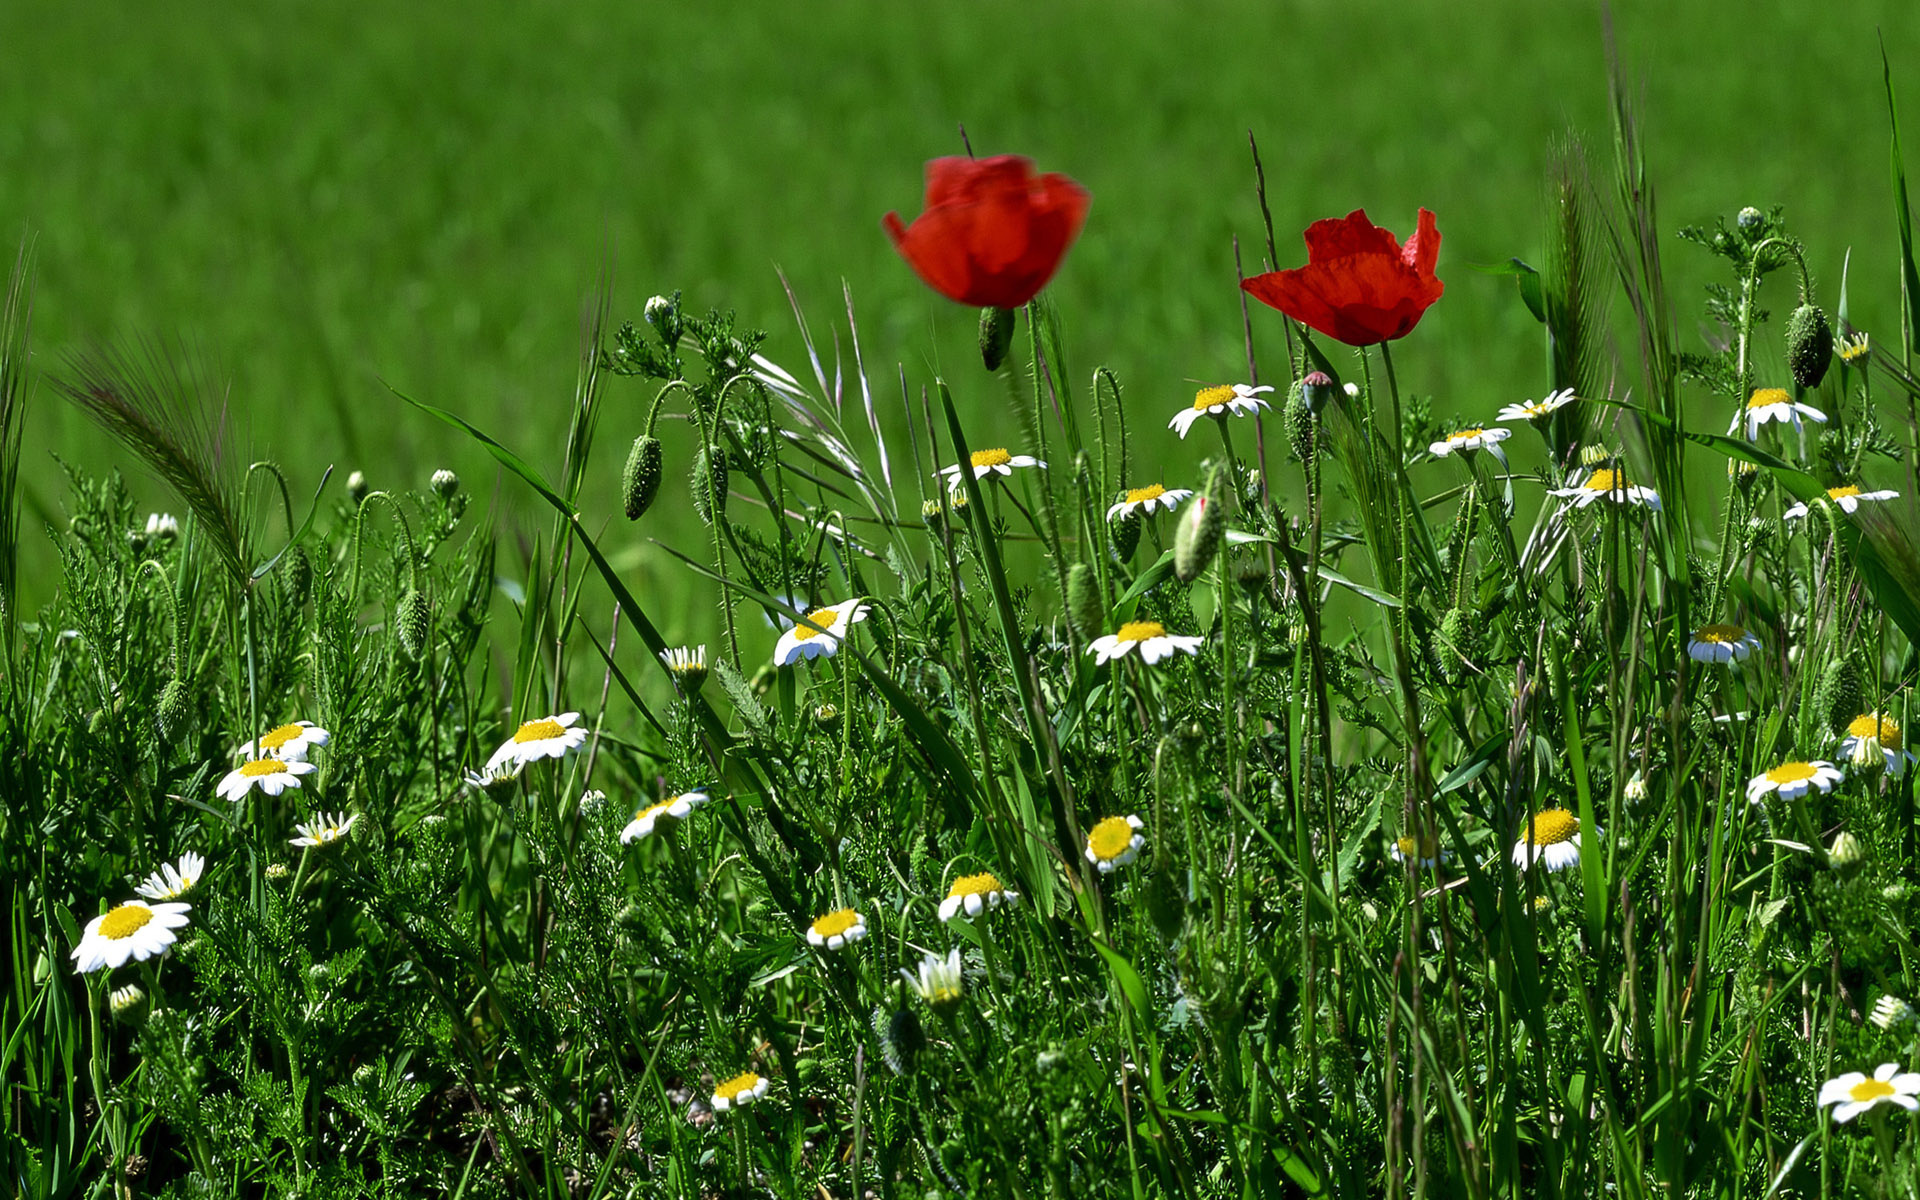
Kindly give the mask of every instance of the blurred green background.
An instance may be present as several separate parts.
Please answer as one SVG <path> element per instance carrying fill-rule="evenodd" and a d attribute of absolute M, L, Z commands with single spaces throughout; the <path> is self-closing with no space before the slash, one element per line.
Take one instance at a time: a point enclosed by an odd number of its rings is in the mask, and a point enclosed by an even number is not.
<path fill-rule="evenodd" d="M 774 268 L 784 269 L 823 344 L 850 288 L 875 385 L 895 405 L 897 362 L 916 386 L 943 370 L 976 414 L 976 441 L 994 445 L 1005 402 L 973 357 L 974 314 L 928 293 L 894 254 L 878 225 L 884 211 L 919 212 L 923 160 L 958 151 L 963 122 L 978 153 L 1020 152 L 1082 181 L 1096 198 L 1085 233 L 1056 282 L 1077 379 L 1109 363 L 1127 384 L 1142 475 L 1181 484 L 1214 441 L 1153 435 L 1200 383 L 1244 377 L 1232 238 L 1254 273 L 1263 254 L 1246 134 L 1261 138 L 1282 265 L 1304 261 L 1298 230 L 1358 206 L 1404 237 L 1422 204 L 1438 213 L 1446 296 L 1396 352 L 1404 387 L 1434 395 L 1437 414 L 1478 414 L 1547 389 L 1541 338 L 1508 281 L 1469 268 L 1540 252 L 1544 168 L 1553 139 L 1577 130 L 1603 171 L 1611 156 L 1600 11 L 1591 3 L 1294 0 L 1284 3 L 1022 2 L 698 5 L 486 0 L 457 5 L 166 2 L 137 6 L 83 3 L 0 6 L 0 229 L 37 238 L 36 366 L 58 374 L 67 355 L 93 342 L 156 334 L 198 347 L 225 374 L 243 444 L 311 489 L 325 465 L 364 470 L 375 487 L 421 487 L 434 467 L 452 466 L 487 499 L 498 476 L 483 455 L 392 400 L 382 381 L 466 415 L 547 469 L 558 466 L 574 379 L 582 303 L 610 254 L 616 322 L 672 288 L 773 331 L 766 353 L 804 376 L 805 357 Z M 1910 146 L 1920 145 L 1920 7 L 1906 0 L 1620 3 L 1614 14 L 1627 73 L 1643 88 L 1646 138 L 1667 231 L 1748 205 L 1784 204 L 1831 307 L 1849 247 L 1854 322 L 1893 338 L 1898 298 L 1878 34 L 1886 39 Z M 65 490 L 52 453 L 92 466 L 129 460 L 41 382 L 25 443 L 30 530 L 61 515 Z M 617 380 L 594 458 L 607 512 L 648 392 Z M 615 536 L 628 563 L 654 578 L 646 536 L 697 546 L 682 507 Z M 1668 263 L 1691 348 L 1706 254 L 1668 238 Z M 1254 313 L 1263 358 L 1280 363 L 1279 318 Z M 503 520 L 533 515 L 528 496 L 501 484 Z M 156 482 L 128 466 L 151 508 L 177 507 Z"/>

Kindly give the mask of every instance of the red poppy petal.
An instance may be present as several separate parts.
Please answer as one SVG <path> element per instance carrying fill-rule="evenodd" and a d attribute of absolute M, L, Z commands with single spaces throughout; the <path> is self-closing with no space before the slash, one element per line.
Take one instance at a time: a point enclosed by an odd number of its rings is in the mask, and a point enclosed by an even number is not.
<path fill-rule="evenodd" d="M 1374 225 L 1366 216 L 1364 209 L 1356 209 L 1344 218 L 1319 220 L 1313 223 L 1304 234 L 1311 264 L 1349 255 L 1382 254 L 1399 257 L 1401 247 L 1391 232 Z"/>
<path fill-rule="evenodd" d="M 1431 278 L 1435 269 L 1441 239 L 1438 232 L 1434 213 L 1422 207 L 1419 212 L 1416 232 L 1410 237 L 1402 251 L 1402 260 L 1420 276 Z"/>

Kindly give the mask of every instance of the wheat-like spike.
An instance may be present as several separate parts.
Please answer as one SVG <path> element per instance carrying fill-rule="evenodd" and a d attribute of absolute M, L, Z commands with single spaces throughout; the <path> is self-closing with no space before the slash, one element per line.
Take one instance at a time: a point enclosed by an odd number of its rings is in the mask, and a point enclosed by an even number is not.
<path fill-rule="evenodd" d="M 16 615 L 19 514 L 17 478 L 26 403 L 26 374 L 32 305 L 32 240 L 23 237 L 0 313 L 0 630 L 12 646 L 11 632 Z"/>
<path fill-rule="evenodd" d="M 197 366 L 156 342 L 138 346 L 97 348 L 72 357 L 66 377 L 56 381 L 56 388 L 148 464 L 178 494 L 238 586 L 249 583 L 248 553 L 241 511 L 241 484 L 226 444 L 226 397 Z"/>

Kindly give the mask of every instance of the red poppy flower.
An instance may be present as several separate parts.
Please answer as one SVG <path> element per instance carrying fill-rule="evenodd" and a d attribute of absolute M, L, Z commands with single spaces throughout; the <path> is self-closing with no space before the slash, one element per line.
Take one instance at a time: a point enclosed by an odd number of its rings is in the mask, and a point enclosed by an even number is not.
<path fill-rule="evenodd" d="M 926 168 L 925 211 L 907 227 L 893 211 L 882 222 L 897 250 L 929 286 L 955 301 L 978 307 L 1016 308 L 1030 300 L 1050 280 L 1083 225 L 1091 195 L 1067 176 L 1051 173 L 1035 177 L 1030 159 L 1009 155 L 978 159 L 950 156 L 929 161 Z"/>
<path fill-rule="evenodd" d="M 1401 246 L 1390 231 L 1373 225 L 1360 209 L 1343 218 L 1315 221 L 1304 234 L 1310 261 L 1302 268 L 1269 272 L 1243 281 L 1242 288 L 1250 295 L 1324 335 L 1351 346 L 1366 346 L 1403 337 L 1413 329 L 1427 308 L 1442 295 L 1444 284 L 1433 275 L 1440 243 L 1433 212 L 1421 208 L 1416 232 Z"/>

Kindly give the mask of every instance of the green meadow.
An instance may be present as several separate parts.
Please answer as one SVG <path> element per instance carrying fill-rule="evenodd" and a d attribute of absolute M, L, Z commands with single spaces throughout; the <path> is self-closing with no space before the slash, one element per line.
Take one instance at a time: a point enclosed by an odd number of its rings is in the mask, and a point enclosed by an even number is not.
<path fill-rule="evenodd" d="M 1199 3 L 748 4 L 720 18 L 680 4 L 480 3 L 470 6 L 15 4 L 0 13 L 0 228 L 36 238 L 35 368 L 57 373 L 70 352 L 101 342 L 157 337 L 190 345 L 229 386 L 235 437 L 245 456 L 280 460 L 309 489 L 327 464 L 385 486 L 416 486 L 442 465 L 489 486 L 488 461 L 395 407 L 388 385 L 458 411 L 549 465 L 560 456 L 585 304 L 609 267 L 613 319 L 635 319 L 647 295 L 675 290 L 771 332 L 766 354 L 800 373 L 805 358 L 777 272 L 784 272 L 823 345 L 847 348 L 844 284 L 889 428 L 898 428 L 898 363 L 915 389 L 941 372 L 982 415 L 1001 413 L 1001 395 L 974 367 L 973 314 L 927 293 L 878 229 L 884 211 L 918 212 L 923 160 L 959 152 L 962 123 L 978 153 L 1021 152 L 1086 184 L 1095 200 L 1084 235 L 1051 291 L 1066 317 L 1074 379 L 1105 363 L 1121 377 L 1136 423 L 1162 422 L 1201 385 L 1246 374 L 1232 244 L 1252 275 L 1265 254 L 1246 135 L 1260 138 L 1280 264 L 1305 261 L 1298 230 L 1358 206 L 1404 238 L 1420 205 L 1438 213 L 1446 294 L 1403 355 L 1403 368 L 1443 418 L 1545 391 L 1543 343 L 1509 281 L 1473 267 L 1538 257 L 1545 235 L 1543 175 L 1555 140 L 1580 135 L 1602 169 L 1610 154 L 1601 16 L 1592 4 Z M 1625 74 L 1640 87 L 1662 218 L 1676 226 L 1779 203 L 1797 228 L 1821 234 L 1820 282 L 1837 289 L 1844 253 L 1883 258 L 1894 242 L 1876 30 L 1899 66 L 1920 61 L 1920 18 L 1909 3 L 1837 4 L 1622 4 L 1614 11 Z M 64 519 L 57 455 L 90 466 L 125 462 L 86 421 L 41 387 L 23 455 L 31 527 Z M 617 392 L 591 471 L 607 495 L 645 398 Z M 1849 289 L 1857 326 L 1890 329 L 1898 294 L 1887 272 L 1865 272 Z M 1675 295 L 1692 298 L 1713 269 L 1704 255 L 1669 243 Z M 1276 319 L 1254 313 L 1256 349 L 1275 362 L 1282 351 Z M 1168 482 L 1187 476 L 1202 452 L 1165 447 Z M 1920 82 L 1902 90 L 1909 124 L 1920 125 Z M 499 498 L 506 520 L 529 510 L 511 486 Z M 1697 342 L 1697 312 L 1681 311 L 1683 342 Z M 167 501 L 144 477 L 136 489 L 156 509 Z"/>

